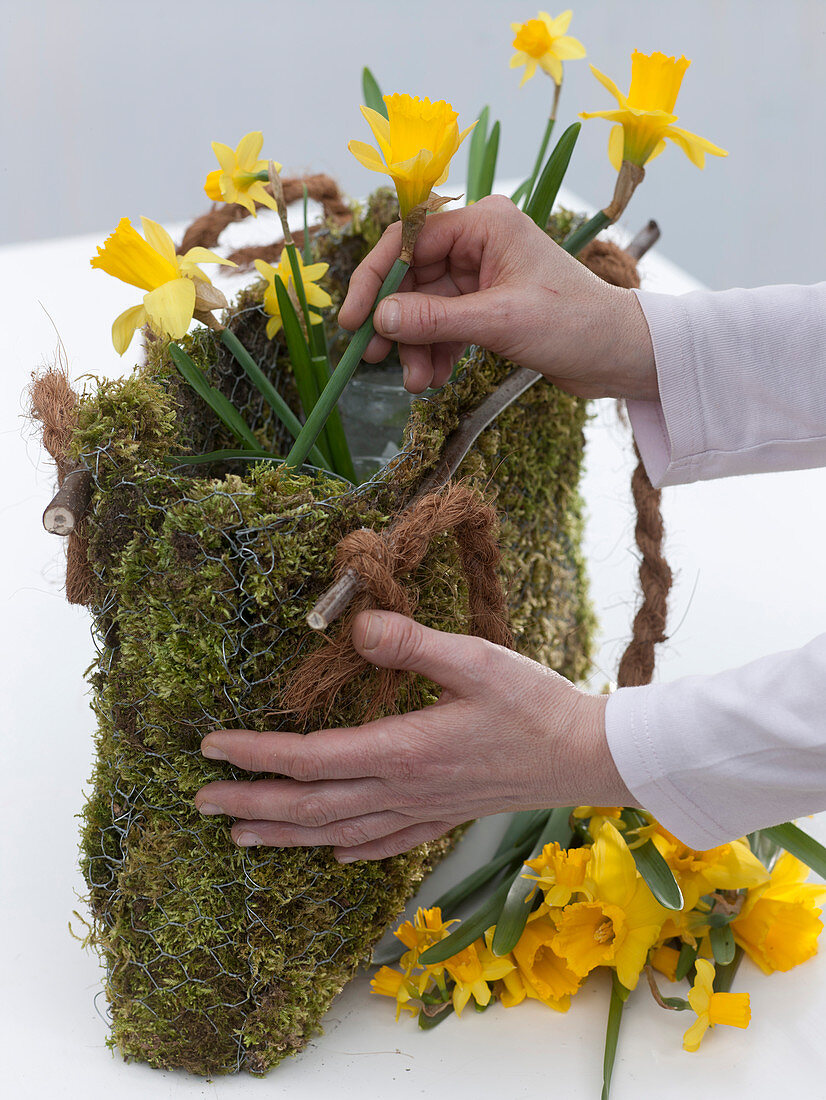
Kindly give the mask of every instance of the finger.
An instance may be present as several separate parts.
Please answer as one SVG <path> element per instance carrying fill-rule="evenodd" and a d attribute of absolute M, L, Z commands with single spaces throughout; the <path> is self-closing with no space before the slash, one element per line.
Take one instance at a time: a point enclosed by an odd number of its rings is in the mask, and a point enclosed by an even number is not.
<path fill-rule="evenodd" d="M 394 799 L 381 779 L 367 778 L 346 781 L 297 782 L 291 779 L 276 779 L 245 781 L 220 780 L 206 785 L 196 793 L 195 804 L 200 813 L 207 815 L 225 814 L 237 818 L 271 820 L 314 828 L 369 812 L 390 809 L 394 800 L 398 805 L 398 796 Z"/>
<path fill-rule="evenodd" d="M 431 357 L 433 365 L 433 377 L 431 385 L 437 387 L 443 386 L 450 378 L 454 368 L 464 351 L 464 346 L 455 342 L 432 346 Z"/>
<path fill-rule="evenodd" d="M 420 844 L 440 838 L 454 827 L 451 823 L 444 821 L 434 821 L 415 825 L 383 837 L 378 840 L 355 846 L 336 846 L 333 853 L 340 863 L 348 863 L 360 860 L 377 860 L 400 854 Z"/>
<path fill-rule="evenodd" d="M 431 359 L 431 350 L 429 346 L 415 346 L 399 344 L 399 357 L 403 367 L 403 383 L 408 392 L 415 394 L 421 393 L 430 386 L 433 375 L 433 367 Z"/>
<path fill-rule="evenodd" d="M 363 322 L 370 312 L 382 283 L 399 255 L 401 243 L 401 223 L 397 222 L 389 226 L 376 245 L 354 271 L 349 283 L 347 295 L 339 310 L 338 323 L 348 331 L 355 331 Z"/>
<path fill-rule="evenodd" d="M 386 358 L 394 344 L 386 338 L 375 334 L 371 339 L 362 357 L 366 361 L 370 363 L 377 363 L 381 362 Z"/>
<path fill-rule="evenodd" d="M 361 727 L 319 731 L 309 735 L 280 732 L 259 732 L 244 730 L 219 730 L 206 735 L 201 745 L 201 753 L 209 759 L 226 761 L 247 771 L 269 773 L 287 777 L 307 783 L 330 779 L 355 779 L 374 776 L 374 761 L 388 746 L 387 720 L 381 720 Z"/>
<path fill-rule="evenodd" d="M 411 819 L 397 813 L 376 813 L 339 821 L 315 829 L 286 822 L 253 819 L 236 821 L 231 830 L 232 839 L 238 846 L 247 847 L 258 844 L 276 847 L 315 847 L 332 845 L 348 848 L 366 845 L 411 827 Z"/>
<path fill-rule="evenodd" d="M 359 613 L 353 622 L 351 637 L 358 652 L 372 663 L 381 667 L 414 671 L 463 697 L 490 683 L 503 652 L 499 647 L 479 638 L 451 634 L 426 627 L 407 617 L 391 612 L 372 610 Z"/>
<path fill-rule="evenodd" d="M 382 301 L 377 308 L 374 319 L 376 331 L 390 340 L 407 344 L 429 344 L 444 342 L 476 343 L 495 351 L 504 346 L 511 339 L 514 323 L 512 293 L 500 287 L 452 297 L 414 292 L 392 295 Z"/>

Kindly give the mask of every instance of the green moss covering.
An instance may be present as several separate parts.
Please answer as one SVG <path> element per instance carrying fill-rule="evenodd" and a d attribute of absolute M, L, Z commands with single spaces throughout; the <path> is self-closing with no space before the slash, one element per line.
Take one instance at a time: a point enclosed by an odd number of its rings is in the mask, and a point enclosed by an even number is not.
<path fill-rule="evenodd" d="M 233 445 L 204 404 L 180 382 L 160 342 L 130 378 L 101 384 L 81 405 L 73 450 L 94 472 L 95 490 L 88 526 L 99 655 L 91 678 L 99 727 L 91 797 L 84 811 L 82 858 L 94 923 L 92 938 L 106 964 L 113 1042 L 126 1057 L 206 1075 L 244 1070 L 260 1074 L 305 1045 L 327 1008 L 432 866 L 454 842 L 451 836 L 385 861 L 340 866 L 326 849 L 237 849 L 224 819 L 204 818 L 194 810 L 194 793 L 205 783 L 235 773 L 200 756 L 200 740 L 210 729 L 225 726 L 265 730 L 290 725 L 278 712 L 283 685 L 302 657 L 321 642 L 304 626 L 304 613 L 330 580 L 335 543 L 355 526 L 385 526 L 406 489 L 436 459 L 447 431 L 507 373 L 510 365 L 483 351 L 474 351 L 449 387 L 413 405 L 401 456 L 358 491 L 330 476 L 289 474 L 274 465 L 234 463 L 175 471 L 164 462 L 172 455 Z M 483 433 L 460 472 L 498 504 L 502 517 L 503 567 L 519 649 L 577 680 L 587 671 L 593 629 L 580 552 L 581 514 L 578 492 L 585 414 L 584 403 L 540 382 Z M 468 627 L 464 587 L 449 540 L 444 539 L 411 579 L 420 592 L 417 616 L 428 625 L 460 632 Z M 280 430 L 213 334 L 201 329 L 184 343 L 214 384 L 242 408 L 263 444 L 282 447 Z M 319 256 L 337 258 L 333 277 L 343 284 L 394 211 L 383 193 L 349 229 L 330 229 L 318 243 Z M 244 293 L 230 323 L 294 406 L 295 394 L 283 347 L 265 339 L 259 286 Z M 332 723 L 358 723 L 372 689 L 367 673 L 340 696 Z M 401 705 L 419 706 L 433 701 L 432 685 L 414 681 Z"/>

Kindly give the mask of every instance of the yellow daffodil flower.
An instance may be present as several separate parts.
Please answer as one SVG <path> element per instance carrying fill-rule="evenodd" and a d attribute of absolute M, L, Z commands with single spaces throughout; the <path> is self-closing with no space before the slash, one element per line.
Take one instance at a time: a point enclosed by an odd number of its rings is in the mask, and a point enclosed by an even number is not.
<path fill-rule="evenodd" d="M 264 182 L 258 178 L 258 173 L 268 171 L 268 161 L 259 158 L 263 143 L 263 133 L 256 131 L 245 134 L 235 150 L 222 142 L 212 142 L 212 148 L 221 166 L 207 175 L 204 190 L 209 198 L 217 202 L 235 203 L 243 206 L 256 217 L 255 201 L 273 210 L 277 209 L 275 199 L 266 189 Z M 281 165 L 276 162 L 276 171 L 281 172 Z"/>
<path fill-rule="evenodd" d="M 450 104 L 442 100 L 434 102 L 405 94 L 383 96 L 388 112 L 388 118 L 363 105 L 361 110 L 378 143 L 378 150 L 363 142 L 353 140 L 347 145 L 350 151 L 367 169 L 388 174 L 394 183 L 399 201 L 401 218 L 405 219 L 413 208 L 427 200 L 433 188 L 447 181 L 451 159 L 475 124 L 460 132 L 457 125 L 458 116 Z"/>
<path fill-rule="evenodd" d="M 666 945 L 661 945 L 651 952 L 649 960 L 651 965 L 657 970 L 665 976 L 672 982 L 676 982 L 676 971 L 680 953 L 676 948 Z"/>
<path fill-rule="evenodd" d="M 591 65 L 593 74 L 618 101 L 618 109 L 580 113 L 583 118 L 602 118 L 616 123 L 609 137 L 609 158 L 618 171 L 624 160 L 641 167 L 665 149 L 665 140 L 676 143 L 697 167 L 704 168 L 705 154 L 727 157 L 727 152 L 706 139 L 675 126 L 678 116 L 673 113 L 683 76 L 691 62 L 683 57 L 678 60 L 658 52 L 648 55 L 635 51 L 632 55 L 632 77 L 628 96 L 623 95 L 612 80 Z"/>
<path fill-rule="evenodd" d="M 584 806 L 574 807 L 571 817 L 580 820 L 588 820 L 588 829 L 592 837 L 597 836 L 604 821 L 610 819 L 620 832 L 624 831 L 626 825 L 621 819 L 622 807 Z"/>
<path fill-rule="evenodd" d="M 403 974 L 387 966 L 382 966 L 371 981 L 371 993 L 393 997 L 396 1001 L 396 1019 L 398 1020 L 403 1009 L 415 1016 L 419 1010 L 419 1005 L 411 1003 L 413 998 L 420 994 L 412 982 Z"/>
<path fill-rule="evenodd" d="M 525 865 L 535 871 L 536 875 L 526 874 L 523 877 L 537 881 L 544 893 L 546 904 L 553 907 L 559 907 L 567 905 L 574 893 L 582 891 L 584 887 L 586 869 L 590 858 L 590 850 L 586 847 L 568 850 L 562 848 L 557 842 L 545 846 L 540 856 L 533 860 L 528 860 Z"/>
<path fill-rule="evenodd" d="M 498 957 L 494 955 L 483 939 L 480 939 L 444 962 L 445 973 L 455 982 L 452 998 L 455 1011 L 459 1016 L 472 996 L 478 1005 L 485 1006 L 490 1002 L 491 994 L 489 983 L 503 978 L 516 967 L 508 956 Z"/>
<path fill-rule="evenodd" d="M 715 966 L 707 960 L 697 959 L 696 964 L 696 978 L 692 988 L 688 995 L 689 1004 L 698 1017 L 694 1023 L 685 1033 L 682 1047 L 688 1052 L 697 1052 L 704 1035 L 710 1026 L 721 1024 L 743 1028 L 748 1027 L 751 1016 L 749 995 L 745 993 L 714 993 L 713 985 Z"/>
<path fill-rule="evenodd" d="M 283 325 L 275 287 L 275 278 L 279 279 L 287 289 L 297 307 L 298 301 L 295 292 L 292 274 L 292 269 L 286 249 L 284 249 L 277 267 L 273 266 L 260 259 L 255 259 L 255 267 L 268 283 L 263 300 L 264 308 L 270 318 L 266 327 L 267 338 L 273 338 Z M 331 305 L 332 299 L 317 283 L 326 273 L 329 267 L 328 263 L 316 263 L 305 266 L 300 254 L 296 254 L 308 305 L 321 308 Z M 323 318 L 318 314 L 310 310 L 310 323 L 314 325 L 323 323 Z"/>
<path fill-rule="evenodd" d="M 549 916 L 541 916 L 536 919 L 529 920 L 511 954 L 517 968 L 504 976 L 503 981 L 505 987 L 500 999 L 506 1008 L 519 1003 L 526 998 L 538 1000 L 557 1011 L 567 1011 L 570 1004 L 570 997 L 579 989 L 580 979 L 553 948 L 557 933 L 555 925 Z"/>
<path fill-rule="evenodd" d="M 400 959 L 408 974 L 417 966 L 419 955 L 424 953 L 427 949 L 445 938 L 449 934 L 451 925 L 458 923 L 457 918 L 443 922 L 440 907 L 428 909 L 418 908 L 413 921 L 403 922 L 393 934 L 410 950 Z M 443 971 L 443 964 L 424 965 L 424 973 L 439 974 Z"/>
<path fill-rule="evenodd" d="M 572 17 L 572 11 L 568 10 L 553 18 L 546 12 L 539 12 L 537 17 L 524 23 L 511 23 L 511 29 L 516 34 L 512 44 L 517 51 L 510 60 L 510 68 L 525 66 L 520 87 L 534 76 L 538 67 L 548 74 L 558 86 L 562 83 L 563 73 L 562 61 L 586 57 L 585 47 L 578 40 L 566 34 Z"/>
<path fill-rule="evenodd" d="M 684 896 L 684 910 L 692 910 L 700 897 L 716 890 L 734 890 L 750 888 L 769 881 L 769 873 L 752 852 L 746 841 L 738 840 L 704 851 L 692 850 L 658 824 L 650 837 L 675 876 Z"/>
<path fill-rule="evenodd" d="M 637 870 L 632 856 L 620 833 L 610 821 L 605 821 L 592 848 L 586 883 L 592 901 L 575 902 L 565 907 L 556 920 L 557 930 L 554 947 L 575 974 L 582 978 L 599 964 L 616 967 L 618 980 L 628 989 L 634 989 L 650 949 L 657 940 L 668 913 L 656 900 Z"/>
<path fill-rule="evenodd" d="M 770 881 L 749 891 L 740 914 L 731 924 L 735 940 L 765 973 L 788 970 L 816 954 L 818 938 L 824 926 L 820 919 L 821 907 L 826 899 L 826 885 L 805 883 L 810 869 L 789 853 L 784 853 L 778 860 L 771 873 Z"/>
<path fill-rule="evenodd" d="M 117 278 L 146 292 L 142 304 L 126 310 L 115 319 L 112 329 L 113 344 L 121 356 L 126 351 L 136 330 L 147 323 L 156 334 L 177 340 L 185 335 L 196 311 L 216 309 L 223 299 L 219 292 L 204 293 L 202 288 L 211 287 L 210 280 L 197 265 L 205 262 L 237 266 L 203 247 L 192 248 L 183 256 L 177 256 L 171 237 L 159 224 L 147 218 L 142 218 L 143 237 L 134 229 L 128 218 L 122 218 L 116 228 L 90 261 L 93 268 L 98 268 Z"/>

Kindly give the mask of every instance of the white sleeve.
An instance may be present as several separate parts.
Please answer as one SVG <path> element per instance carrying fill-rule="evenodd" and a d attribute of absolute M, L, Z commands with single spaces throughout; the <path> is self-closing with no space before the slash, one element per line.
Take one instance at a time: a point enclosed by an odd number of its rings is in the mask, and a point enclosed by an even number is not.
<path fill-rule="evenodd" d="M 826 285 L 808 287 L 785 286 L 668 296 L 641 291 L 638 296 L 652 335 L 661 401 L 627 403 L 635 437 L 651 481 L 658 487 L 739 474 L 826 466 Z M 685 844 L 704 850 L 753 830 L 826 809 L 826 638 L 823 634 L 803 649 L 769 656 L 733 671 L 616 691 L 609 700 L 605 717 L 609 748 L 625 784 L 642 805 Z"/>
<path fill-rule="evenodd" d="M 652 484 L 658 487 L 741 474 L 826 466 L 826 282 L 810 286 L 780 286 L 718 292 L 698 291 L 678 296 L 636 291 L 652 337 L 661 401 L 628 401 L 628 410 L 635 437 Z"/>

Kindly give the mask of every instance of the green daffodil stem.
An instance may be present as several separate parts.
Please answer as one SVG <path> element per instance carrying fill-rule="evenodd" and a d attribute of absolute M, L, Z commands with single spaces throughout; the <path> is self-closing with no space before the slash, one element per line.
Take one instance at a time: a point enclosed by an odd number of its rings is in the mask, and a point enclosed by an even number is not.
<path fill-rule="evenodd" d="M 622 1013 L 629 991 L 622 986 L 614 972 L 612 976 L 612 989 L 606 1031 L 603 1068 L 603 1085 L 601 1100 L 609 1100 L 610 1088 L 616 1053 Z"/>
<path fill-rule="evenodd" d="M 289 433 L 296 440 L 304 429 L 298 418 L 275 388 L 238 338 L 230 329 L 226 328 L 220 333 L 222 341 L 270 406 Z M 312 447 L 308 453 L 313 464 L 326 469 L 329 464 L 318 448 Z"/>
<path fill-rule="evenodd" d="M 590 219 L 576 230 L 565 241 L 562 246 L 565 251 L 575 256 L 588 244 L 607 226 L 612 224 L 612 219 L 601 209 Z"/>
<path fill-rule="evenodd" d="M 645 174 L 644 168 L 627 160 L 623 160 L 617 178 L 614 194 L 611 201 L 606 208 L 597 212 L 592 218 L 573 233 L 564 243 L 562 247 L 572 255 L 577 255 L 602 229 L 618 220 L 627 206 L 634 192 L 644 178 Z"/>
<path fill-rule="evenodd" d="M 524 192 L 523 210 L 525 209 L 529 201 L 544 159 L 555 124 L 557 111 L 561 90 L 561 83 L 555 83 L 553 100 L 550 113 L 540 147 L 533 170 L 527 181 L 522 185 Z"/>
<path fill-rule="evenodd" d="M 286 466 L 298 467 L 303 464 L 335 405 L 359 364 L 362 356 L 374 333 L 373 316 L 376 307 L 381 300 L 397 290 L 410 265 L 398 258 L 384 280 L 369 316 L 353 336 L 324 391 L 308 416 L 306 422 L 286 459 Z"/>

